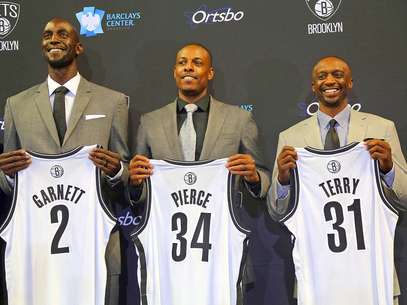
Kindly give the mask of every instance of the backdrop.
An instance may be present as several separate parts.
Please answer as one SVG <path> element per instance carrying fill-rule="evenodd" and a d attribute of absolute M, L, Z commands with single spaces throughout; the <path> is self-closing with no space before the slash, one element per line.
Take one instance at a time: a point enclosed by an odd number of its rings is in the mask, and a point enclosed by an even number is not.
<path fill-rule="evenodd" d="M 176 95 L 176 89 L 172 75 L 175 53 L 186 42 L 201 42 L 211 50 L 216 74 L 210 91 L 216 98 L 253 112 L 260 129 L 269 167 L 273 165 L 279 132 L 310 115 L 316 111 L 310 77 L 312 66 L 318 58 L 328 55 L 337 55 L 346 58 L 353 70 L 354 88 L 350 101 L 354 108 L 380 115 L 395 121 L 403 149 L 406 154 L 407 134 L 406 108 L 407 94 L 407 75 L 404 70 L 407 66 L 407 2 L 403 0 L 308 0 L 286 1 L 245 0 L 189 1 L 131 1 L 127 0 L 117 1 L 17 1 L 0 1 L 0 122 L 1 126 L 4 104 L 7 97 L 45 80 L 47 71 L 40 49 L 41 33 L 46 22 L 56 15 L 70 20 L 81 33 L 81 39 L 86 49 L 80 60 L 80 73 L 91 81 L 123 92 L 130 97 L 130 141 L 133 148 L 139 115 L 160 107 L 173 100 Z M 254 233 L 251 251 L 256 282 L 246 288 L 248 304 L 292 304 L 292 271 L 289 237 L 285 229 L 270 220 L 266 212 L 264 202 L 252 200 L 246 196 L 246 208 Z M 125 242 L 128 275 L 123 283 L 122 304 L 135 304 L 138 294 L 135 284 L 135 254 L 130 244 Z M 403 291 L 407 293 L 404 266 L 407 262 L 406 227 L 402 218 L 398 228 L 396 259 Z M 127 234 L 140 219 L 127 209 L 119 219 L 126 242 Z"/>

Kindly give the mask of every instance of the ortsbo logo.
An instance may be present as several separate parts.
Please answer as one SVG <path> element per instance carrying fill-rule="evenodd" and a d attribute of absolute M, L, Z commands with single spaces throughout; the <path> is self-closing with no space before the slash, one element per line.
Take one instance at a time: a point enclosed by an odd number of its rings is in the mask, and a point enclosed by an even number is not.
<path fill-rule="evenodd" d="M 14 29 L 17 24 L 19 18 L 20 12 L 20 4 L 11 2 L 4 1 L 0 1 L 0 39 L 3 39 L 9 35 Z"/>
<path fill-rule="evenodd" d="M 323 21 L 327 21 L 329 19 L 336 13 L 339 8 L 342 1 L 343 0 L 305 0 L 306 3 L 309 9 L 315 16 Z"/>
<path fill-rule="evenodd" d="M 201 5 L 198 9 L 191 11 L 185 12 L 185 16 L 187 20 L 187 23 L 194 27 L 201 24 L 212 24 L 226 22 L 239 21 L 243 19 L 244 15 L 244 11 L 234 11 L 232 7 L 225 7 L 214 9 L 210 9 L 205 5 Z"/>

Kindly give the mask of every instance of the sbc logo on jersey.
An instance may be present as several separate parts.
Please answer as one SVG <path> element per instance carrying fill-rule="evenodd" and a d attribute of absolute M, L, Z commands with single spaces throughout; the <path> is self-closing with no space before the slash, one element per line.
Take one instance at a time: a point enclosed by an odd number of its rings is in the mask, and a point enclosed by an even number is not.
<path fill-rule="evenodd" d="M 50 172 L 51 176 L 55 178 L 59 178 L 63 176 L 64 172 L 64 168 L 63 170 L 62 166 L 58 165 L 55 165 L 51 167 Z"/>
<path fill-rule="evenodd" d="M 328 162 L 327 167 L 328 171 L 331 173 L 338 173 L 340 171 L 341 167 L 340 163 L 339 162 L 335 160 L 332 160 Z"/>
<path fill-rule="evenodd" d="M 195 173 L 191 172 L 189 172 L 184 175 L 184 182 L 189 185 L 195 184 L 196 180 L 197 182 L 197 177 Z"/>
<path fill-rule="evenodd" d="M 336 12 L 339 8 L 342 1 L 343 0 L 305 0 L 306 3 L 311 12 L 318 18 L 324 21 L 326 21 L 332 17 Z"/>

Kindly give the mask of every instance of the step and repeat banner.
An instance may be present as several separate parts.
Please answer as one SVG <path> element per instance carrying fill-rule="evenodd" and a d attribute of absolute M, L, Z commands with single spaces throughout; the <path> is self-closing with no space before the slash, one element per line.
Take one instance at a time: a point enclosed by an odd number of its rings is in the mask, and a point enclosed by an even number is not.
<path fill-rule="evenodd" d="M 41 53 L 41 37 L 44 26 L 50 18 L 59 17 L 67 19 L 77 28 L 86 51 L 79 59 L 80 73 L 89 80 L 125 93 L 128 97 L 130 110 L 130 147 L 134 149 L 136 132 L 140 114 L 156 109 L 175 99 L 177 92 L 172 72 L 177 50 L 185 43 L 196 42 L 206 46 L 212 51 L 215 77 L 211 84 L 211 94 L 220 100 L 252 112 L 259 126 L 268 166 L 273 166 L 279 132 L 316 112 L 318 106 L 311 89 L 311 68 L 321 56 L 336 55 L 347 60 L 353 70 L 354 87 L 349 101 L 354 109 L 379 115 L 394 121 L 405 155 L 407 142 L 407 72 L 407 2 L 403 0 L 319 0 L 267 1 L 263 0 L 167 1 L 124 0 L 120 1 L 14 1 L 0 1 L 0 125 L 3 130 L 3 112 L 6 98 L 45 80 L 47 76 L 46 64 Z M 250 305 L 274 305 L 296 304 L 292 297 L 293 269 L 291 258 L 290 238 L 286 230 L 269 218 L 263 201 L 255 201 L 245 194 L 245 206 L 254 234 L 251 249 L 251 262 L 256 281 L 247 286 L 245 298 Z M 135 267 L 136 255 L 128 239 L 129 233 L 141 220 L 128 208 L 118 219 L 122 229 L 127 274 L 122 283 L 122 304 L 134 304 L 138 296 Z M 407 294 L 407 228 L 402 216 L 397 232 L 396 261 L 403 293 Z M 401 304 L 407 304 L 407 300 L 402 299 Z"/>

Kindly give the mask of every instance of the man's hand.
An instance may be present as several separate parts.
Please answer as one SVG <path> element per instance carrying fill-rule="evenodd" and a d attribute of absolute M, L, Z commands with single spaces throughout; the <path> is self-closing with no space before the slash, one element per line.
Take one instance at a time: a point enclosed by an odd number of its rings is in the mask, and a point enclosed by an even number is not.
<path fill-rule="evenodd" d="M 367 140 L 365 143 L 368 151 L 373 159 L 379 161 L 379 167 L 381 172 L 385 174 L 389 172 L 393 167 L 393 163 L 392 159 L 391 148 L 389 144 L 385 141 L 380 139 L 370 139 L 372 140 Z"/>
<path fill-rule="evenodd" d="M 130 162 L 129 169 L 130 184 L 135 185 L 139 185 L 146 179 L 152 175 L 153 171 L 153 167 L 150 162 L 150 161 L 147 157 L 140 155 L 135 155 Z"/>
<path fill-rule="evenodd" d="M 243 176 L 246 181 L 250 183 L 256 183 L 260 181 L 260 178 L 257 172 L 256 167 L 255 160 L 248 154 L 233 154 L 228 160 L 226 166 L 231 173 L 238 175 Z"/>
<path fill-rule="evenodd" d="M 110 177 L 113 177 L 120 171 L 121 167 L 121 158 L 119 154 L 106 150 L 102 148 L 95 148 L 95 149 L 91 151 L 89 155 L 89 159 L 92 160 L 96 167 L 100 168 L 104 173 Z"/>
<path fill-rule="evenodd" d="M 26 150 L 19 149 L 21 150 L 12 151 L 1 154 L 0 155 L 0 168 L 4 173 L 10 177 L 14 177 L 15 173 L 16 173 L 21 170 L 27 168 L 31 163 L 31 157 L 24 151 Z"/>
<path fill-rule="evenodd" d="M 294 148 L 295 147 L 288 146 L 284 146 L 277 158 L 278 172 L 278 180 L 280 184 L 285 185 L 289 184 L 290 172 L 290 170 L 295 168 L 296 166 L 296 161 L 298 158 L 297 154 Z"/>

